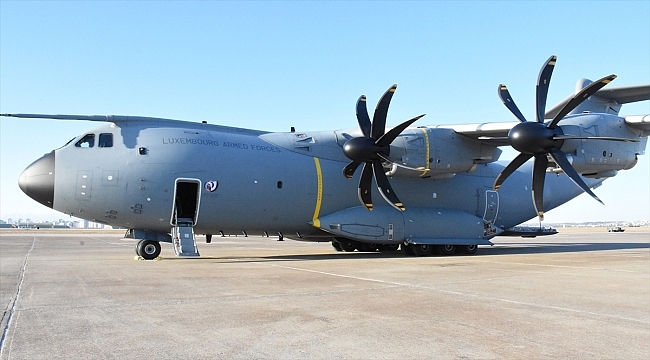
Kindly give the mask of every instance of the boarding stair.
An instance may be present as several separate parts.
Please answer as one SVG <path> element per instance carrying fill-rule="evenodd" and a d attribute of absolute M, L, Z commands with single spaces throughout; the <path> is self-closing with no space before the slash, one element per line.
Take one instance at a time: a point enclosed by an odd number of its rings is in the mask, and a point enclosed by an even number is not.
<path fill-rule="evenodd" d="M 177 218 L 175 226 L 172 229 L 172 240 L 175 253 L 177 257 L 199 257 L 199 254 L 193 229 L 193 219 L 189 218 Z"/>

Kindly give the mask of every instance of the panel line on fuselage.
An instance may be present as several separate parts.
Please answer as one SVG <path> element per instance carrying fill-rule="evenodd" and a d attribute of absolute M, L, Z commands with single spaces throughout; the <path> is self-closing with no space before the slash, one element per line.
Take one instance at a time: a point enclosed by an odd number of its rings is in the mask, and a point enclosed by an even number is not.
<path fill-rule="evenodd" d="M 423 177 L 427 176 L 426 175 L 430 170 L 430 161 L 429 163 L 430 155 L 430 148 L 429 137 L 428 133 L 427 128 L 421 128 L 424 134 L 425 144 L 426 153 L 425 162 L 425 169 L 421 175 L 419 176 Z"/>

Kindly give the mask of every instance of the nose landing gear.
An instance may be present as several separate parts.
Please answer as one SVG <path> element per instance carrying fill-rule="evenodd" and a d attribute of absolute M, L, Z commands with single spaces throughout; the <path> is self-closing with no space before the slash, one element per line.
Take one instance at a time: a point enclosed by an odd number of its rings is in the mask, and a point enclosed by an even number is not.
<path fill-rule="evenodd" d="M 160 255 L 161 251 L 161 246 L 158 241 L 146 240 L 140 240 L 135 247 L 135 251 L 137 255 L 146 260 L 152 260 L 156 258 Z"/>

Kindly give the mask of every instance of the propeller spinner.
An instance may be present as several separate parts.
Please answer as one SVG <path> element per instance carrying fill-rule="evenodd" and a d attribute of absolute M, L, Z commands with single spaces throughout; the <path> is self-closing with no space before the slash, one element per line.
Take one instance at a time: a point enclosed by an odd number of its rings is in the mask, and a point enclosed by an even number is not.
<path fill-rule="evenodd" d="M 584 182 L 570 163 L 564 153 L 560 150 L 565 138 L 577 139 L 582 137 L 564 137 L 561 127 L 557 126 L 558 122 L 590 96 L 616 78 L 616 75 L 610 75 L 590 84 L 575 95 L 558 113 L 548 124 L 544 123 L 546 101 L 550 80 L 557 58 L 556 56 L 551 56 L 546 62 L 539 73 L 536 91 L 536 121 L 527 121 L 514 102 L 506 86 L 501 84 L 498 90 L 499 96 L 504 104 L 521 122 L 513 127 L 508 134 L 508 140 L 511 146 L 520 152 L 496 178 L 493 188 L 497 190 L 501 185 L 512 173 L 529 159 L 534 157 L 532 188 L 532 194 L 535 208 L 540 219 L 543 220 L 543 192 L 546 170 L 548 163 L 547 155 L 551 156 L 554 161 L 575 184 L 602 204 L 603 203 Z M 589 139 L 616 140 L 626 141 L 628 139 L 615 139 L 603 137 L 589 137 Z"/>
<path fill-rule="evenodd" d="M 393 162 L 388 159 L 390 152 L 390 145 L 401 132 L 414 122 L 421 118 L 424 114 L 403 122 L 386 133 L 385 129 L 387 114 L 390 101 L 398 85 L 392 85 L 383 95 L 377 105 L 371 122 L 367 111 L 365 94 L 361 96 L 357 102 L 356 109 L 356 114 L 363 136 L 350 139 L 344 144 L 343 152 L 351 161 L 343 170 L 344 177 L 351 178 L 358 167 L 363 164 L 362 174 L 358 185 L 358 195 L 361 202 L 368 210 L 373 210 L 373 205 L 371 195 L 371 189 L 373 174 L 381 195 L 390 205 L 401 211 L 406 209 L 394 192 L 383 169 L 383 161 Z"/>

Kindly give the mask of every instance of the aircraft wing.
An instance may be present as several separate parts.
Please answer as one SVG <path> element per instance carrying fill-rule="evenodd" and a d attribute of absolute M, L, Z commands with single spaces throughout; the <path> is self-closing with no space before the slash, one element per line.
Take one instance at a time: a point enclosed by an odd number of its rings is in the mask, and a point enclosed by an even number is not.
<path fill-rule="evenodd" d="M 27 114 L 14 113 L 10 114 L 0 114 L 3 117 L 27 118 L 38 119 L 65 120 L 111 122 L 121 126 L 121 124 L 155 124 L 159 126 L 182 127 L 186 128 L 201 129 L 208 127 L 224 132 L 248 134 L 256 136 L 268 133 L 269 132 L 256 130 L 234 127 L 203 123 L 163 118 L 146 117 L 138 116 L 110 115 L 72 115 L 50 114 Z"/>
<path fill-rule="evenodd" d="M 442 128 L 451 129 L 458 133 L 473 139 L 495 146 L 505 146 L 509 145 L 507 137 L 509 130 L 520 122 L 501 122 L 474 124 L 442 125 L 434 126 L 434 128 Z M 650 135 L 650 115 L 634 115 L 625 117 L 625 121 L 628 126 L 642 131 L 641 137 Z"/>
<path fill-rule="evenodd" d="M 474 124 L 442 125 L 435 126 L 435 128 L 442 128 L 451 129 L 458 133 L 473 139 L 485 142 L 495 146 L 504 146 L 509 145 L 507 137 L 510 129 L 520 123 L 517 121 L 510 122 L 498 122 Z"/>
<path fill-rule="evenodd" d="M 634 86 L 625 86 L 602 89 L 597 92 L 570 113 L 580 113 L 585 111 L 602 113 L 606 113 L 618 115 L 621 105 L 627 103 L 650 100 L 650 85 L 638 85 Z M 502 122 L 477 124 L 443 125 L 436 127 L 443 128 L 449 128 L 462 135 L 496 146 L 503 146 L 508 145 L 507 137 L 508 133 L 512 127 L 520 122 Z M 630 126 L 643 131 L 646 137 L 650 132 L 649 116 L 626 116 L 626 123 Z M 557 115 L 562 108 L 571 100 L 574 94 L 571 94 L 565 99 L 554 106 L 545 113 L 545 118 L 550 119 Z M 582 79 L 578 81 L 577 88 L 583 88 L 588 80 Z"/>

